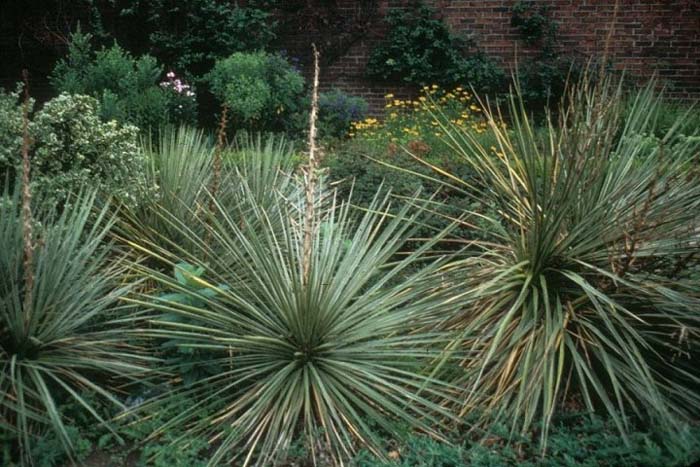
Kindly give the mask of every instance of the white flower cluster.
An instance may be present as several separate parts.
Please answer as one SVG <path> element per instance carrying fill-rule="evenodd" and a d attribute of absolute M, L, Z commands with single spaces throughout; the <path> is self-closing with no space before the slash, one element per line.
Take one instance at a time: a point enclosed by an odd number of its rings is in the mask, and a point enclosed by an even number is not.
<path fill-rule="evenodd" d="M 184 95 L 188 97 L 194 97 L 195 94 L 191 86 L 183 82 L 181 79 L 177 78 L 174 72 L 171 71 L 166 74 L 167 81 L 160 82 L 160 87 L 171 89 L 179 94 Z"/>

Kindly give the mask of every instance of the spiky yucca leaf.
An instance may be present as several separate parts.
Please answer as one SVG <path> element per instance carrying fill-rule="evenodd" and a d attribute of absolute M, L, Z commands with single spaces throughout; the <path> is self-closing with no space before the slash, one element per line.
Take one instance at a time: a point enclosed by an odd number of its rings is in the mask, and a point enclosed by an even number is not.
<path fill-rule="evenodd" d="M 181 302 L 143 297 L 138 303 L 164 313 L 180 315 L 181 321 L 154 319 L 155 336 L 182 341 L 184 346 L 210 352 L 210 364 L 220 366 L 220 373 L 181 390 L 198 402 L 192 409 L 176 416 L 163 430 L 175 424 L 190 426 L 187 436 L 205 433 L 216 448 L 210 464 L 240 458 L 247 464 L 269 465 L 282 457 L 295 439 L 308 443 L 317 462 L 342 462 L 360 446 L 367 446 L 381 456 L 379 430 L 400 437 L 399 423 L 438 436 L 437 428 L 446 412 L 432 400 L 447 396 L 447 386 L 421 372 L 426 362 L 436 357 L 446 338 L 439 332 L 423 331 L 451 307 L 447 299 L 454 296 L 435 278 L 439 260 L 412 270 L 430 248 L 430 244 L 398 261 L 395 255 L 413 229 L 406 209 L 390 219 L 385 202 L 376 202 L 364 216 L 351 213 L 346 205 L 325 210 L 314 239 L 314 247 L 308 283 L 303 280 L 301 212 L 297 209 L 274 208 L 287 214 L 280 216 L 259 208 L 243 213 L 216 204 L 217 210 L 206 224 L 209 238 L 219 254 L 196 264 L 209 271 L 201 278 L 190 278 L 198 283 L 197 291 L 153 269 L 144 272 L 166 289 L 193 296 L 202 306 L 185 305 Z M 216 414 L 197 422 L 199 414 L 212 412 Z"/>
<path fill-rule="evenodd" d="M 166 250 L 175 254 L 190 254 L 198 247 L 188 242 L 192 238 L 203 237 L 205 233 L 200 219 L 207 216 L 211 208 L 208 191 L 213 189 L 214 154 L 217 150 L 202 131 L 186 127 L 176 128 L 166 128 L 160 132 L 160 140 L 156 143 L 149 139 L 141 143 L 147 163 L 145 174 L 148 185 L 154 189 L 154 198 L 133 209 L 123 209 L 120 215 L 121 221 L 118 225 L 119 237 L 128 242 L 137 237 L 141 243 L 155 244 L 167 257 Z M 225 164 L 219 170 L 215 196 L 220 204 L 242 210 L 252 201 L 264 205 L 269 205 L 280 195 L 296 200 L 298 188 L 291 174 L 293 169 L 292 146 L 283 138 L 275 135 L 257 136 L 240 135 L 229 148 L 221 148 Z M 182 236 L 183 229 L 189 231 Z"/>
<path fill-rule="evenodd" d="M 663 424 L 671 430 L 700 406 L 700 376 L 685 352 L 686 345 L 697 346 L 700 327 L 700 286 L 697 257 L 700 239 L 700 178 L 698 174 L 698 138 L 677 137 L 673 127 L 663 139 L 649 143 L 660 99 L 652 85 L 637 92 L 632 109 L 624 120 L 622 86 L 586 78 L 571 90 L 556 123 L 550 121 L 544 132 L 536 129 L 518 97 L 511 100 L 512 129 L 506 129 L 494 112 L 486 112 L 495 146 L 485 148 L 474 135 L 446 123 L 443 127 L 454 153 L 476 173 L 475 180 L 462 180 L 434 167 L 449 183 L 480 200 L 486 209 L 470 214 L 488 225 L 478 252 L 449 266 L 460 277 L 473 303 L 443 323 L 457 332 L 471 355 L 459 380 L 464 389 L 461 412 L 482 411 L 486 421 L 509 419 L 515 432 L 528 433 L 539 423 L 544 443 L 552 414 L 564 405 L 580 403 L 592 412 L 601 410 L 611 416 L 624 436 L 628 418 L 637 417 Z"/>
<path fill-rule="evenodd" d="M 152 134 L 142 140 L 141 145 L 145 160 L 144 175 L 148 187 L 153 193 L 152 197 L 137 206 L 122 210 L 119 230 L 129 236 L 136 235 L 153 239 L 158 239 L 165 244 L 172 243 L 178 244 L 182 239 L 177 236 L 178 232 L 158 215 L 158 209 L 165 209 L 182 222 L 194 226 L 198 213 L 205 209 L 202 200 L 212 175 L 214 148 L 211 140 L 200 130 L 188 127 L 173 128 L 167 127 L 160 131 L 158 140 L 154 142 Z"/>
<path fill-rule="evenodd" d="M 114 256 L 104 239 L 113 222 L 106 208 L 96 213 L 93 208 L 94 193 L 79 197 L 59 215 L 42 212 L 35 213 L 38 223 L 32 272 L 34 276 L 31 307 L 25 306 L 25 277 L 22 242 L 22 219 L 18 209 L 19 199 L 6 193 L 0 197 L 0 425 L 17 436 L 23 461 L 27 462 L 31 446 L 47 427 L 53 429 L 69 454 L 73 447 L 66 430 L 66 422 L 59 410 L 59 403 L 71 400 L 79 404 L 100 423 L 107 423 L 84 395 L 89 393 L 124 408 L 110 380 L 124 382 L 142 376 L 149 359 L 128 339 L 131 313 L 120 300 L 129 289 L 121 281 L 125 265 Z"/>

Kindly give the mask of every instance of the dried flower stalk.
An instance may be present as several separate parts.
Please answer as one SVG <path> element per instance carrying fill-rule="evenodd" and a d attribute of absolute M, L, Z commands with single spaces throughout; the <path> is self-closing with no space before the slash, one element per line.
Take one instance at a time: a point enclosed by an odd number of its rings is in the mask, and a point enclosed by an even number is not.
<path fill-rule="evenodd" d="M 31 169 L 29 152 L 31 144 L 31 139 L 29 133 L 29 86 L 28 73 L 25 69 L 23 72 L 24 88 L 24 97 L 22 118 L 23 122 L 22 155 L 22 213 L 23 223 L 24 277 L 25 293 L 23 305 L 25 320 L 25 328 L 28 328 L 31 319 L 33 304 L 34 275 L 33 266 L 34 262 L 33 223 L 31 203 L 30 171 Z"/>
<path fill-rule="evenodd" d="M 304 235 L 303 244 L 303 274 L 304 282 L 308 283 L 312 253 L 315 216 L 315 195 L 317 180 L 318 165 L 316 139 L 317 135 L 317 129 L 316 125 L 318 110 L 318 94 L 320 69 L 319 64 L 319 52 L 315 45 L 316 44 L 312 44 L 314 61 L 314 73 L 312 93 L 311 110 L 309 122 L 309 158 L 307 167 L 305 169 L 305 214 L 303 231 Z"/>

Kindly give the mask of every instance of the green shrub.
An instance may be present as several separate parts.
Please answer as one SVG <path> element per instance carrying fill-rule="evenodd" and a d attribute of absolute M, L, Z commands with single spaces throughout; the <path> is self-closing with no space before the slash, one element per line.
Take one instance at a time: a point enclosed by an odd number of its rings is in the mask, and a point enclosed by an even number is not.
<path fill-rule="evenodd" d="M 288 128 L 290 118 L 303 110 L 304 77 L 281 56 L 262 52 L 246 53 L 238 52 L 225 59 L 217 61 L 213 69 L 206 77 L 214 94 L 222 104 L 227 106 L 234 125 L 237 129 L 241 128 L 259 130 L 283 130 Z"/>
<path fill-rule="evenodd" d="M 660 140 L 664 139 L 669 133 L 676 138 L 691 137 L 696 137 L 700 136 L 700 108 L 697 104 L 691 105 L 680 102 L 666 100 L 659 104 L 657 111 L 652 116 L 655 120 L 653 127 L 653 136 Z M 629 110 L 634 109 L 632 101 L 627 107 Z"/>
<path fill-rule="evenodd" d="M 196 106 L 194 90 L 179 80 L 176 87 L 174 74 L 160 84 L 164 69 L 153 57 L 146 55 L 136 58 L 116 44 L 111 47 L 94 52 L 90 43 L 91 35 L 78 32 L 72 35 L 67 57 L 58 62 L 51 75 L 51 84 L 58 93 L 89 95 L 99 100 L 101 116 L 105 121 L 114 119 L 133 124 L 142 129 L 157 129 L 168 123 L 196 123 Z"/>
<path fill-rule="evenodd" d="M 271 14 L 253 5 L 241 6 L 234 2 L 223 2 L 215 0 L 192 0 L 185 2 L 172 2 L 167 0 L 130 1 L 129 7 L 122 10 L 122 15 L 136 19 L 145 18 L 146 23 L 152 30 L 149 36 L 151 51 L 165 63 L 187 74 L 189 78 L 202 76 L 210 70 L 216 60 L 222 59 L 236 52 L 265 50 L 276 37 L 276 22 L 271 19 Z"/>
<path fill-rule="evenodd" d="M 30 130 L 34 143 L 32 147 L 32 185 L 35 191 L 42 192 L 56 202 L 63 202 L 74 192 L 85 186 L 97 187 L 102 194 L 112 196 L 127 204 L 137 204 L 149 193 L 141 174 L 141 156 L 137 144 L 137 128 L 129 125 L 123 126 L 114 121 L 102 122 L 99 118 L 99 103 L 89 96 L 72 96 L 63 94 L 48 102 L 33 117 Z"/>
<path fill-rule="evenodd" d="M 83 394 L 88 393 L 120 409 L 125 409 L 118 393 L 125 383 L 142 378 L 146 370 L 144 366 L 151 360 L 139 351 L 140 338 L 130 332 L 130 323 L 136 322 L 131 309 L 125 308 L 122 300 L 131 288 L 123 282 L 126 266 L 105 241 L 114 219 L 108 218 L 109 206 L 99 211 L 93 209 L 95 196 L 94 191 L 76 199 L 59 215 L 53 214 L 40 197 L 36 198 L 33 262 L 27 271 L 23 247 L 24 220 L 20 210 L 19 189 L 15 189 L 15 195 L 9 195 L 6 187 L 0 199 L 0 420 L 1 432 L 13 435 L 18 460 L 31 462 L 31 455 L 45 432 L 51 430 L 65 452 L 72 453 L 81 446 L 74 445 L 70 421 L 57 407 L 72 400 L 95 424 L 110 425 Z"/>
<path fill-rule="evenodd" d="M 436 18 L 436 11 L 419 2 L 411 7 L 390 9 L 385 20 L 389 29 L 387 38 L 371 52 L 366 69 L 368 77 L 389 82 L 400 82 L 420 86 L 435 84 L 450 86 L 462 85 L 472 86 L 480 92 L 500 92 L 506 82 L 504 73 L 493 60 L 483 54 L 479 53 L 467 57 L 464 52 L 467 45 L 463 39 L 453 34 L 444 22 Z"/>
<path fill-rule="evenodd" d="M 9 170 L 19 163 L 20 153 L 22 145 L 23 119 L 23 112 L 20 100 L 21 88 L 14 92 L 7 92 L 3 89 L 0 89 L 0 179 L 10 175 Z M 32 109 L 34 102 L 33 99 L 29 104 Z M 5 182 L 3 178 L 0 182 Z"/>
<path fill-rule="evenodd" d="M 353 203 L 365 207 L 369 205 L 375 196 L 379 188 L 383 186 L 384 190 L 390 191 L 396 196 L 410 196 L 420 190 L 427 191 L 424 180 L 412 174 L 403 173 L 384 165 L 380 162 L 390 163 L 408 170 L 416 171 L 427 175 L 429 170 L 405 154 L 399 153 L 387 154 L 386 149 L 371 142 L 359 139 L 349 141 L 337 148 L 324 159 L 323 163 L 328 172 L 329 179 L 338 190 L 339 195 L 344 199 L 348 199 L 352 193 Z"/>
<path fill-rule="evenodd" d="M 141 156 L 137 143 L 138 128 L 128 125 L 122 125 L 114 121 L 102 122 L 99 117 L 99 104 L 93 97 L 62 94 L 46 103 L 42 109 L 32 114 L 29 129 L 31 142 L 32 190 L 43 195 L 45 202 L 54 205 L 64 203 L 71 194 L 86 186 L 97 188 L 101 196 L 113 196 L 120 202 L 128 204 L 138 204 L 150 193 L 143 180 Z M 18 102 L 12 103 L 17 97 L 16 93 L 0 94 L 0 105 L 5 106 L 7 113 L 3 112 L 3 124 L 0 128 L 0 138 L 8 142 L 8 146 L 3 148 L 3 157 L 0 161 L 0 179 L 15 179 L 21 165 L 21 108 Z"/>
<path fill-rule="evenodd" d="M 654 133 L 654 115 L 662 101 L 653 91 L 654 82 L 636 94 L 626 119 L 623 88 L 605 79 L 595 82 L 587 77 L 571 90 L 556 123 L 550 121 L 545 139 L 538 136 L 529 119 L 529 109 L 516 98 L 511 101 L 512 131 L 503 130 L 492 114 L 488 116 L 495 148 L 485 147 L 469 133 L 453 126 L 449 133 L 457 157 L 477 175 L 465 181 L 456 176 L 449 182 L 469 194 L 475 185 L 482 188 L 476 195 L 495 210 L 484 218 L 491 224 L 481 253 L 454 263 L 453 270 L 471 297 L 472 305 L 446 319 L 445 325 L 464 333 L 460 343 L 471 355 L 456 383 L 464 385 L 463 401 L 458 407 L 464 414 L 472 407 L 484 407 L 483 424 L 507 419 L 513 433 L 526 435 L 539 422 L 542 447 L 546 446 L 552 418 L 566 404 L 576 400 L 590 412 L 607 414 L 625 440 L 630 432 L 629 420 L 636 417 L 672 434 L 698 414 L 700 377 L 692 368 L 700 334 L 700 286 L 696 276 L 700 187 L 696 162 L 699 140 L 684 139 L 676 144 L 670 136 L 654 148 L 642 146 L 643 135 Z"/>
<path fill-rule="evenodd" d="M 329 170 L 329 176 L 343 198 L 353 192 L 353 203 L 365 206 L 369 203 L 380 186 L 391 191 L 393 196 L 409 197 L 418 190 L 430 194 L 438 192 L 433 200 L 455 216 L 466 210 L 485 210 L 478 201 L 447 185 L 442 177 L 433 173 L 429 165 L 437 165 L 467 180 L 473 176 L 470 168 L 455 157 L 449 142 L 444 139 L 445 123 L 456 125 L 480 140 L 485 145 L 489 146 L 495 141 L 486 130 L 486 123 L 480 107 L 476 105 L 471 94 L 460 87 L 448 91 L 432 84 L 423 88 L 419 97 L 413 100 L 395 98 L 393 94 L 387 94 L 383 119 L 371 117 L 351 124 L 350 139 L 331 151 L 324 163 Z M 419 237 L 428 238 L 451 222 L 438 216 L 424 219 L 425 225 L 416 232 Z M 475 232 L 463 227 L 453 232 L 462 239 L 475 237 Z"/>

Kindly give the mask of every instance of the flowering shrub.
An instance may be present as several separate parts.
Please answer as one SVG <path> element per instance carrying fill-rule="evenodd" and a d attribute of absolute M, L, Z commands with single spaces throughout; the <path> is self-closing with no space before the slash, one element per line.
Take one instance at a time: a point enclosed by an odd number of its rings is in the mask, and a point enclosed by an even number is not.
<path fill-rule="evenodd" d="M 183 123 L 196 124 L 197 110 L 196 93 L 194 87 L 178 77 L 173 71 L 169 71 L 166 75 L 166 79 L 160 83 L 160 87 L 165 90 L 169 97 L 169 114 L 171 119 Z"/>
<path fill-rule="evenodd" d="M 481 210 L 485 209 L 462 191 L 444 186 L 426 165 L 407 155 L 404 150 L 432 164 L 438 164 L 467 179 L 473 176 L 470 170 L 456 158 L 445 140 L 444 129 L 445 125 L 455 125 L 470 132 L 486 144 L 491 136 L 486 131 L 487 125 L 481 109 L 470 92 L 461 87 L 448 90 L 435 84 L 423 87 L 416 99 L 400 99 L 391 94 L 385 95 L 385 108 L 383 117 L 369 117 L 352 123 L 349 141 L 329 156 L 325 162 L 331 181 L 336 182 L 341 196 L 347 196 L 352 192 L 353 202 L 359 205 L 368 205 L 380 186 L 400 197 L 413 195 L 419 189 L 428 194 L 441 191 L 434 201 L 445 203 L 445 210 L 458 216 L 462 210 Z M 417 237 L 430 238 L 437 229 L 444 228 L 447 223 L 442 218 L 432 218 L 425 221 L 425 226 L 416 233 Z M 473 232 L 458 228 L 459 234 L 467 238 L 474 236 Z M 399 167 L 404 170 L 389 167 Z"/>
<path fill-rule="evenodd" d="M 169 123 L 194 123 L 196 116 L 196 105 L 193 95 L 177 91 L 176 87 L 158 85 L 164 69 L 152 56 L 144 55 L 136 58 L 116 44 L 110 48 L 93 51 L 91 44 L 91 35 L 78 32 L 72 35 L 67 57 L 59 61 L 52 73 L 51 80 L 53 87 L 60 93 L 88 95 L 98 99 L 101 118 L 105 121 L 114 119 L 121 122 L 133 124 L 142 129 L 156 128 Z M 195 92 L 188 88 L 184 89 L 180 84 L 181 91 Z"/>
<path fill-rule="evenodd" d="M 478 135 L 486 132 L 486 123 L 480 108 L 475 102 L 470 92 L 460 87 L 448 91 L 434 84 L 430 86 L 424 86 L 416 99 L 398 99 L 392 93 L 385 96 L 385 114 L 382 120 L 372 117 L 351 123 L 350 136 L 370 141 L 395 153 L 400 145 L 422 156 L 449 157 L 449 152 L 443 139 L 443 125 L 448 121 L 461 128 L 473 130 Z"/>

